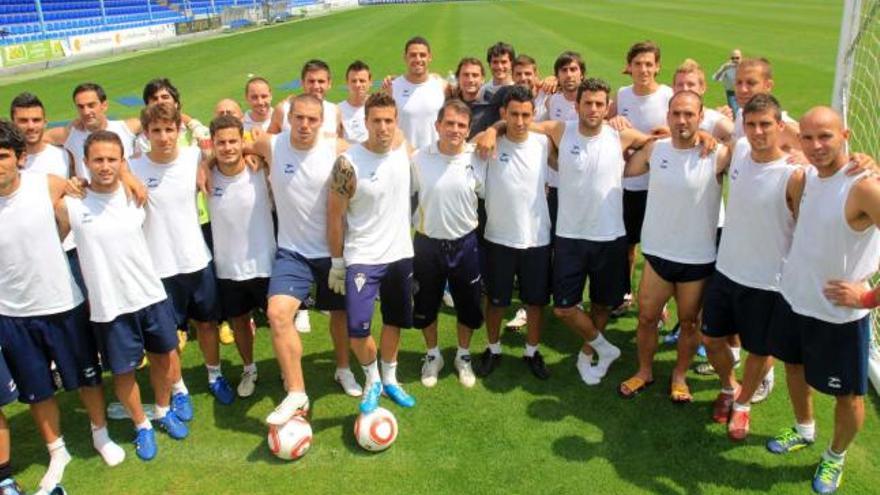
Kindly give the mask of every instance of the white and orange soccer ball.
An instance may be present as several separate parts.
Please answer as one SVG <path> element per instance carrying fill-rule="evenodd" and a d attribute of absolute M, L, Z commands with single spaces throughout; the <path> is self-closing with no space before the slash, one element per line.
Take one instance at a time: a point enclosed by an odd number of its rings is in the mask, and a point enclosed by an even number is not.
<path fill-rule="evenodd" d="M 360 414 L 357 418 L 354 424 L 354 435 L 359 445 L 366 450 L 376 452 L 385 450 L 391 446 L 397 437 L 398 431 L 398 425 L 395 417 L 391 412 L 386 409 L 380 407 L 368 414 Z"/>
<path fill-rule="evenodd" d="M 267 437 L 268 444 L 271 452 L 277 457 L 284 460 L 295 460 L 301 458 L 310 449 L 312 438 L 312 430 L 308 421 L 304 417 L 296 416 L 281 426 L 270 425 Z"/>

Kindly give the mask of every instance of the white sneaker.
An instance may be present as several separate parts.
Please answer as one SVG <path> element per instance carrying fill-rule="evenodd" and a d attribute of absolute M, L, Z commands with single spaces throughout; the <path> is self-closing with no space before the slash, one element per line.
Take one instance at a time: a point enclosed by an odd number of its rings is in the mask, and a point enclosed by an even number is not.
<path fill-rule="evenodd" d="M 506 327 L 509 328 L 519 328 L 525 326 L 527 322 L 527 314 L 525 308 L 519 308 L 516 313 L 514 318 L 507 322 Z"/>
<path fill-rule="evenodd" d="M 590 361 L 584 358 L 583 353 L 579 353 L 576 364 L 576 368 L 581 378 L 584 383 L 591 386 L 599 384 L 601 380 L 601 377 L 597 376 L 595 372 L 595 368 Z"/>
<path fill-rule="evenodd" d="M 448 307 L 450 308 L 454 308 L 454 301 L 451 294 L 447 289 L 443 294 L 442 299 L 443 304 Z"/>
<path fill-rule="evenodd" d="M 775 375 L 774 370 L 772 367 L 762 380 L 752 397 L 751 402 L 754 404 L 762 402 L 768 398 L 774 387 L 775 383 Z"/>
<path fill-rule="evenodd" d="M 258 379 L 258 376 L 256 372 L 251 372 L 243 371 L 240 381 L 237 387 L 237 393 L 239 397 L 244 398 L 254 395 L 256 383 Z"/>
<path fill-rule="evenodd" d="M 358 383 L 354 375 L 350 369 L 337 369 L 334 376 L 335 381 L 338 383 L 346 394 L 353 397 L 359 397 L 363 395 L 363 389 Z"/>
<path fill-rule="evenodd" d="M 287 395 L 283 401 L 276 407 L 274 411 L 267 416 L 266 423 L 277 426 L 282 426 L 295 416 L 307 416 L 309 409 L 309 401 L 307 397 L 303 400 L 297 400 Z"/>
<path fill-rule="evenodd" d="M 422 359 L 424 361 L 421 372 L 421 383 L 426 387 L 432 387 L 436 385 L 440 371 L 444 365 L 444 361 L 442 355 L 436 356 L 427 355 Z"/>
<path fill-rule="evenodd" d="M 299 310 L 295 316 L 294 324 L 299 333 L 309 333 L 311 330 L 309 314 L 308 310 Z"/>
<path fill-rule="evenodd" d="M 456 357 L 454 361 L 454 366 L 458 372 L 460 382 L 464 387 L 469 388 L 474 387 L 476 380 L 476 378 L 471 365 L 471 357 L 469 353 L 460 357 Z"/>
<path fill-rule="evenodd" d="M 593 374 L 600 379 L 605 376 L 612 363 L 620 357 L 621 353 L 620 349 L 614 346 L 609 343 L 609 349 L 604 353 L 597 350 L 598 359 L 597 363 L 592 370 Z"/>

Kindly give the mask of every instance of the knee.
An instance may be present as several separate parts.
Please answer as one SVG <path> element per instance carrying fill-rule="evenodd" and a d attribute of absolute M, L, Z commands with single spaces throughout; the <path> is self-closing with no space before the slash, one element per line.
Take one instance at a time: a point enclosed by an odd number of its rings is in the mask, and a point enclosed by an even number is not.
<path fill-rule="evenodd" d="M 293 325 L 293 310 L 288 305 L 277 303 L 270 301 L 267 308 L 266 315 L 273 333 L 276 334 L 281 329 Z"/>
<path fill-rule="evenodd" d="M 554 316 L 562 320 L 567 320 L 574 316 L 574 315 L 577 310 L 577 306 L 573 306 L 569 307 L 554 307 L 553 312 Z"/>
<path fill-rule="evenodd" d="M 640 310 L 638 317 L 638 323 L 640 328 L 652 330 L 656 330 L 660 319 L 660 313 L 652 311 Z"/>
<path fill-rule="evenodd" d="M 708 351 L 714 353 L 723 351 L 727 346 L 727 341 L 726 337 L 714 337 L 703 335 L 702 338 L 703 345 L 705 346 Z"/>

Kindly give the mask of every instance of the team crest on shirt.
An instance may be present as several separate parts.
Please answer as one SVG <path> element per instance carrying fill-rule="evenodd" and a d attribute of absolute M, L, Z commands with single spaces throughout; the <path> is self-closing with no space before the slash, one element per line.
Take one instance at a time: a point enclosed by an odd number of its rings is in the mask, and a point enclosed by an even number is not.
<path fill-rule="evenodd" d="M 224 193 L 224 188 L 220 186 L 216 186 L 213 188 L 212 195 L 214 197 L 222 197 Z"/>
<path fill-rule="evenodd" d="M 297 171 L 298 167 L 298 165 L 293 163 L 288 163 L 284 165 L 284 174 L 293 174 Z"/>
<path fill-rule="evenodd" d="M 159 179 L 158 179 L 154 177 L 150 177 L 146 179 L 145 184 L 147 188 L 153 189 L 157 187 L 158 187 L 159 183 L 160 183 Z"/>
<path fill-rule="evenodd" d="M 369 181 L 374 182 L 378 180 L 378 175 L 377 171 L 373 171 L 368 178 Z"/>
<path fill-rule="evenodd" d="M 93 219 L 92 215 L 88 212 L 83 212 L 82 216 L 81 217 L 81 223 L 83 224 L 90 223 L 94 220 Z"/>
<path fill-rule="evenodd" d="M 841 378 L 837 377 L 833 377 L 833 376 L 828 378 L 827 386 L 830 388 L 834 389 L 838 389 L 842 388 Z"/>
<path fill-rule="evenodd" d="M 734 168 L 730 175 L 730 180 L 736 180 L 737 177 L 739 172 L 738 168 Z"/>
<path fill-rule="evenodd" d="M 359 292 L 361 291 L 366 282 L 366 277 L 365 273 L 361 272 L 355 274 L 354 279 L 354 283 L 357 290 Z"/>
<path fill-rule="evenodd" d="M 498 157 L 499 162 L 504 163 L 509 163 L 511 158 L 509 154 L 507 153 L 501 153 Z"/>
<path fill-rule="evenodd" d="M 669 165 L 669 164 L 668 160 L 664 158 L 663 160 L 662 158 L 660 165 L 658 166 L 662 169 L 667 169 Z"/>
<path fill-rule="evenodd" d="M 620 112 L 620 115 L 626 117 L 628 116 L 629 109 L 627 108 L 622 108 Z"/>
<path fill-rule="evenodd" d="M 14 381 L 10 379 L 8 383 L 7 384 L 7 390 L 10 392 L 15 392 L 17 387 Z"/>
<path fill-rule="evenodd" d="M 579 155 L 581 152 L 582 151 L 579 145 L 576 144 L 572 146 L 569 152 L 573 155 Z"/>
<path fill-rule="evenodd" d="M 404 88 L 402 92 L 402 96 L 406 98 L 407 97 L 411 96 L 412 92 L 410 88 Z"/>

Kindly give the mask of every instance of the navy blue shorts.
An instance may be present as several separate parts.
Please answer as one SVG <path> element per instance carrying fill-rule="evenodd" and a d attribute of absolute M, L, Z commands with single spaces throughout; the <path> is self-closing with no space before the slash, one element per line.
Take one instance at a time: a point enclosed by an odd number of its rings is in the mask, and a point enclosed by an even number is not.
<path fill-rule="evenodd" d="M 487 241 L 488 273 L 487 285 L 490 304 L 497 307 L 506 307 L 510 305 L 514 286 L 514 278 L 518 280 L 520 301 L 527 305 L 537 305 L 542 306 L 548 304 L 550 299 L 550 285 L 551 249 L 549 245 L 545 246 L 521 249 L 512 248 Z"/>
<path fill-rule="evenodd" d="M 439 240 L 416 233 L 413 241 L 414 253 L 413 272 L 415 281 L 413 327 L 423 329 L 436 320 L 447 280 L 455 306 L 457 322 L 473 330 L 482 326 L 483 316 L 480 304 L 482 283 L 479 262 L 478 238 L 474 231 L 456 240 Z"/>
<path fill-rule="evenodd" d="M 346 272 L 346 291 L 345 298 L 349 336 L 355 338 L 364 338 L 370 335 L 372 318 L 377 294 L 381 300 L 381 314 L 383 324 L 403 328 L 412 328 L 413 304 L 412 300 L 413 284 L 413 258 L 405 258 L 391 263 L 375 265 L 355 264 L 348 266 Z"/>
<path fill-rule="evenodd" d="M 113 321 L 93 324 L 101 349 L 104 364 L 109 367 L 113 374 L 123 374 L 135 370 L 140 363 L 145 352 L 157 354 L 165 354 L 175 349 L 178 343 L 177 328 L 173 307 L 168 298 L 136 311 L 118 316 Z"/>
<path fill-rule="evenodd" d="M 67 257 L 73 278 L 85 298 L 88 299 L 87 289 L 85 285 L 80 264 L 78 258 L 76 249 L 75 248 L 66 252 Z"/>
<path fill-rule="evenodd" d="M 705 279 L 711 276 L 715 272 L 714 263 L 697 264 L 681 263 L 642 253 L 645 259 L 656 273 L 664 280 L 671 283 L 685 283 L 697 281 Z"/>
<path fill-rule="evenodd" d="M 195 272 L 176 275 L 162 279 L 163 285 L 174 310 L 175 320 L 179 328 L 186 328 L 186 321 L 190 318 L 199 322 L 220 321 L 220 311 L 218 303 L 217 288 L 212 261 L 204 268 Z"/>
<path fill-rule="evenodd" d="M 331 258 L 306 258 L 298 253 L 288 250 L 279 248 L 276 252 L 271 278 L 268 287 L 268 296 L 283 295 L 294 297 L 304 304 L 309 295 L 313 283 L 315 287 L 315 307 L 320 310 L 332 311 L 345 309 L 345 298 L 331 290 L 328 285 L 328 277 L 331 264 Z"/>
<path fill-rule="evenodd" d="M 648 191 L 632 191 L 624 189 L 623 194 L 623 217 L 628 244 L 636 244 L 640 243 L 642 227 L 646 209 Z"/>
<path fill-rule="evenodd" d="M 611 241 L 594 241 L 561 237 L 557 236 L 553 258 L 553 296 L 555 306 L 561 308 L 572 307 L 582 302 L 586 280 L 589 279 L 589 299 L 593 303 L 613 308 L 620 305 L 629 289 L 629 284 L 625 282 L 628 270 L 627 239 L 623 236 Z"/>
<path fill-rule="evenodd" d="M 772 355 L 787 364 L 803 364 L 807 383 L 816 390 L 826 394 L 835 396 L 852 395 L 865 395 L 868 387 L 868 361 L 870 342 L 870 315 L 855 321 L 839 324 L 831 323 L 795 313 L 785 298 L 781 296 L 772 317 L 770 327 L 770 350 Z"/>
<path fill-rule="evenodd" d="M 18 399 L 19 395 L 15 381 L 14 381 L 3 357 L 0 353 L 0 407 L 4 406 Z"/>
<path fill-rule="evenodd" d="M 31 317 L 18 317 L 0 316 L 0 348 L 19 391 L 19 400 L 27 404 L 38 403 L 53 396 L 56 389 L 49 363 L 54 362 L 65 390 L 73 390 L 83 386 L 93 386 L 101 384 L 101 369 L 98 359 L 97 346 L 83 303 L 71 310 L 57 314 Z"/>
<path fill-rule="evenodd" d="M 558 214 L 558 187 L 548 187 L 547 192 L 547 200 L 548 208 L 551 224 L 551 245 L 555 239 L 556 225 Z"/>
<path fill-rule="evenodd" d="M 735 282 L 717 270 L 708 281 L 704 294 L 702 331 L 705 336 L 720 338 L 739 334 L 742 345 L 748 352 L 760 356 L 770 356 L 769 341 L 770 321 L 776 306 L 781 298 L 778 292 L 748 287 Z"/>
<path fill-rule="evenodd" d="M 224 314 L 234 318 L 250 313 L 253 309 L 262 309 L 265 313 L 267 306 L 269 279 L 265 276 L 241 281 L 225 279 L 218 279 L 217 283 L 218 287 L 219 300 Z"/>

